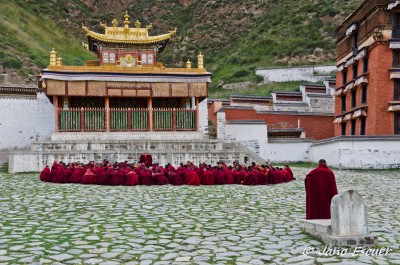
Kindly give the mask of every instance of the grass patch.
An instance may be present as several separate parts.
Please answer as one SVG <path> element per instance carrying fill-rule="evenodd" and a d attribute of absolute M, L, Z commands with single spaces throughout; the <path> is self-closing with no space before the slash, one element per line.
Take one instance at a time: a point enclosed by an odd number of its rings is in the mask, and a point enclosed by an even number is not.
<path fill-rule="evenodd" d="M 221 87 L 210 87 L 209 92 L 209 97 L 214 98 L 229 98 L 229 96 L 235 94 L 252 95 L 267 96 L 271 96 L 272 91 L 300 91 L 299 86 L 305 81 L 300 81 L 296 82 L 291 82 L 273 83 L 261 85 L 253 84 L 249 87 L 245 89 L 229 90 L 222 89 Z"/>

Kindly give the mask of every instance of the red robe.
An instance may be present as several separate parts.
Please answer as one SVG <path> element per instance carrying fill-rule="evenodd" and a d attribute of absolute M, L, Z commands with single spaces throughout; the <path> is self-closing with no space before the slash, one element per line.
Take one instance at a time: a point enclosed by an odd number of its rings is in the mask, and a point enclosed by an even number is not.
<path fill-rule="evenodd" d="M 125 178 L 126 180 L 125 185 L 130 186 L 135 186 L 139 184 L 139 178 L 137 174 L 133 171 L 128 171 L 130 172 L 126 173 L 126 178 Z"/>
<path fill-rule="evenodd" d="M 94 172 L 89 168 L 83 176 L 82 175 L 81 182 L 83 184 L 96 184 L 96 178 Z"/>
<path fill-rule="evenodd" d="M 139 162 L 141 163 L 145 163 L 146 167 L 148 167 L 152 166 L 153 162 L 152 164 L 152 156 L 149 154 L 142 154 L 140 157 Z"/>
<path fill-rule="evenodd" d="M 258 184 L 261 185 L 267 185 L 268 183 L 268 176 L 265 174 L 268 172 L 263 171 L 259 171 L 258 174 Z"/>
<path fill-rule="evenodd" d="M 40 180 L 43 181 L 47 181 L 48 177 L 50 174 L 50 169 L 47 165 L 43 170 L 40 175 Z"/>
<path fill-rule="evenodd" d="M 177 186 L 183 185 L 183 181 L 180 175 L 176 172 L 171 172 L 170 175 L 169 181 L 172 185 Z"/>
<path fill-rule="evenodd" d="M 215 179 L 213 174 L 212 171 L 208 170 L 203 172 L 203 175 L 201 183 L 203 185 L 214 185 L 215 183 Z"/>
<path fill-rule="evenodd" d="M 193 171 L 192 171 L 187 174 L 187 177 L 185 181 L 185 185 L 189 185 L 198 186 L 200 185 L 200 181 L 198 175 Z"/>
<path fill-rule="evenodd" d="M 249 173 L 244 180 L 243 185 L 258 185 L 258 181 L 257 172 L 253 172 L 253 171 Z"/>
<path fill-rule="evenodd" d="M 290 169 L 287 165 L 286 170 L 286 172 L 287 170 L 290 175 L 291 180 L 295 180 L 293 173 L 291 169 L 291 167 Z"/>
<path fill-rule="evenodd" d="M 111 177 L 110 184 L 114 186 L 125 185 L 125 173 L 120 169 L 116 170 L 111 174 Z"/>
<path fill-rule="evenodd" d="M 225 184 L 234 184 L 234 180 L 233 176 L 232 171 L 228 170 L 225 173 Z"/>
<path fill-rule="evenodd" d="M 289 172 L 287 170 L 283 169 L 281 172 L 283 173 L 283 182 L 290 182 L 291 180 L 291 178 Z"/>
<path fill-rule="evenodd" d="M 97 178 L 97 184 L 102 185 L 109 185 L 111 184 L 111 180 L 110 171 L 108 170 L 103 170 Z"/>
<path fill-rule="evenodd" d="M 152 176 L 150 172 L 146 169 L 145 169 L 141 171 L 140 170 L 139 179 L 140 185 L 145 185 L 149 186 L 153 184 L 152 180 Z"/>
<path fill-rule="evenodd" d="M 225 179 L 225 172 L 221 170 L 217 170 L 214 176 L 215 176 L 215 185 L 222 185 L 226 184 Z"/>
<path fill-rule="evenodd" d="M 308 173 L 305 180 L 306 198 L 306 219 L 331 219 L 330 207 L 332 198 L 338 193 L 334 174 L 327 166 L 326 164 L 320 164 L 317 168 Z"/>
<path fill-rule="evenodd" d="M 83 170 L 78 168 L 72 173 L 70 180 L 70 183 L 81 183 L 82 176 L 84 175 Z"/>
<path fill-rule="evenodd" d="M 154 174 L 155 180 L 154 184 L 155 183 L 157 185 L 165 185 L 169 183 L 168 179 L 167 179 L 163 173 L 156 173 Z"/>

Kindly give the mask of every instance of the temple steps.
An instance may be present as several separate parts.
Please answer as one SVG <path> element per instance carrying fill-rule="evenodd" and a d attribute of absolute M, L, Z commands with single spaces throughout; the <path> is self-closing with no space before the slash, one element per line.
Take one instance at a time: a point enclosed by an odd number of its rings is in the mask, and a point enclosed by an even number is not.
<path fill-rule="evenodd" d="M 92 161 L 100 162 L 106 159 L 110 161 L 128 161 L 129 163 L 138 162 L 140 154 L 149 153 L 153 156 L 153 163 L 158 163 L 162 165 L 169 163 L 175 166 L 190 161 L 196 164 L 203 162 L 214 165 L 220 161 L 230 164 L 237 160 L 242 163 L 250 163 L 254 161 L 260 163 L 266 162 L 262 158 L 239 143 L 216 140 L 203 137 L 202 139 L 182 140 L 167 139 L 165 140 L 93 140 L 61 140 L 39 141 L 32 144 L 30 150 L 24 151 L 15 151 L 10 154 L 9 161 L 9 172 L 41 171 L 47 165 L 51 165 L 55 160 L 67 163 L 79 161 L 86 163 Z"/>

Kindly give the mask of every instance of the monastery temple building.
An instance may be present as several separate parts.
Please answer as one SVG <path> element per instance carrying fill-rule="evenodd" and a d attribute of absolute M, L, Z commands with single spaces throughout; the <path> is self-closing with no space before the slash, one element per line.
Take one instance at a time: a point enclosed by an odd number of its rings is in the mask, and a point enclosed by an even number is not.
<path fill-rule="evenodd" d="M 150 36 L 149 31 L 153 25 L 141 27 L 141 23 L 137 20 L 131 25 L 130 16 L 126 13 L 124 17 L 123 26 L 118 26 L 118 22 L 115 18 L 110 26 L 101 23 L 105 34 L 94 32 L 83 26 L 88 38 L 88 49 L 98 55 L 98 60 L 89 61 L 83 66 L 68 66 L 62 65 L 62 60 L 53 49 L 50 56 L 50 64 L 42 73 L 42 86 L 45 90 L 47 96 L 51 98 L 55 108 L 55 132 L 124 131 L 200 131 L 199 110 L 199 103 L 207 97 L 211 74 L 204 69 L 202 53 L 198 54 L 198 66 L 192 69 L 190 60 L 186 64 L 186 68 L 167 68 L 157 60 L 159 54 L 163 52 L 172 36 L 176 33 L 176 29 L 162 35 Z"/>

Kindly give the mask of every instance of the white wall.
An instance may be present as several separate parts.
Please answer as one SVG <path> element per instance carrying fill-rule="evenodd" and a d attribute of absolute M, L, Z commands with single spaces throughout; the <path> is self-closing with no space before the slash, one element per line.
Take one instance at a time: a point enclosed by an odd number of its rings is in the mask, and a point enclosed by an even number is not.
<path fill-rule="evenodd" d="M 258 155 L 260 155 L 263 153 L 268 140 L 267 126 L 265 123 L 255 124 L 247 123 L 249 124 L 231 124 L 227 123 L 225 127 L 225 139 L 223 140 L 228 140 L 241 143 L 249 149 Z"/>
<path fill-rule="evenodd" d="M 262 68 L 256 69 L 256 75 L 264 76 L 264 83 L 277 82 L 300 81 L 317 82 L 325 79 L 328 77 L 332 76 L 335 72 L 337 68 L 333 65 L 329 66 L 314 66 L 316 67 L 309 66 L 297 67 L 275 68 Z"/>
<path fill-rule="evenodd" d="M 329 165 L 340 168 L 400 168 L 400 137 L 367 137 L 363 139 L 333 139 L 317 143 L 312 146 L 310 153 L 310 160 L 317 163 L 320 158 L 326 159 Z"/>
<path fill-rule="evenodd" d="M 303 140 L 305 141 L 282 142 L 267 143 L 267 144 L 264 148 L 265 151 L 260 155 L 266 160 L 272 162 L 291 162 L 308 161 L 309 157 L 310 146 L 312 145 L 312 141 Z"/>
<path fill-rule="evenodd" d="M 38 94 L 37 99 L 13 98 L 0 98 L 0 150 L 26 147 L 34 141 L 49 138 L 51 133 L 55 128 L 54 108 L 48 99 L 44 94 Z"/>
<path fill-rule="evenodd" d="M 208 135 L 208 111 L 207 102 L 207 98 L 205 99 L 199 103 L 199 130 L 204 133 L 202 134 Z"/>

